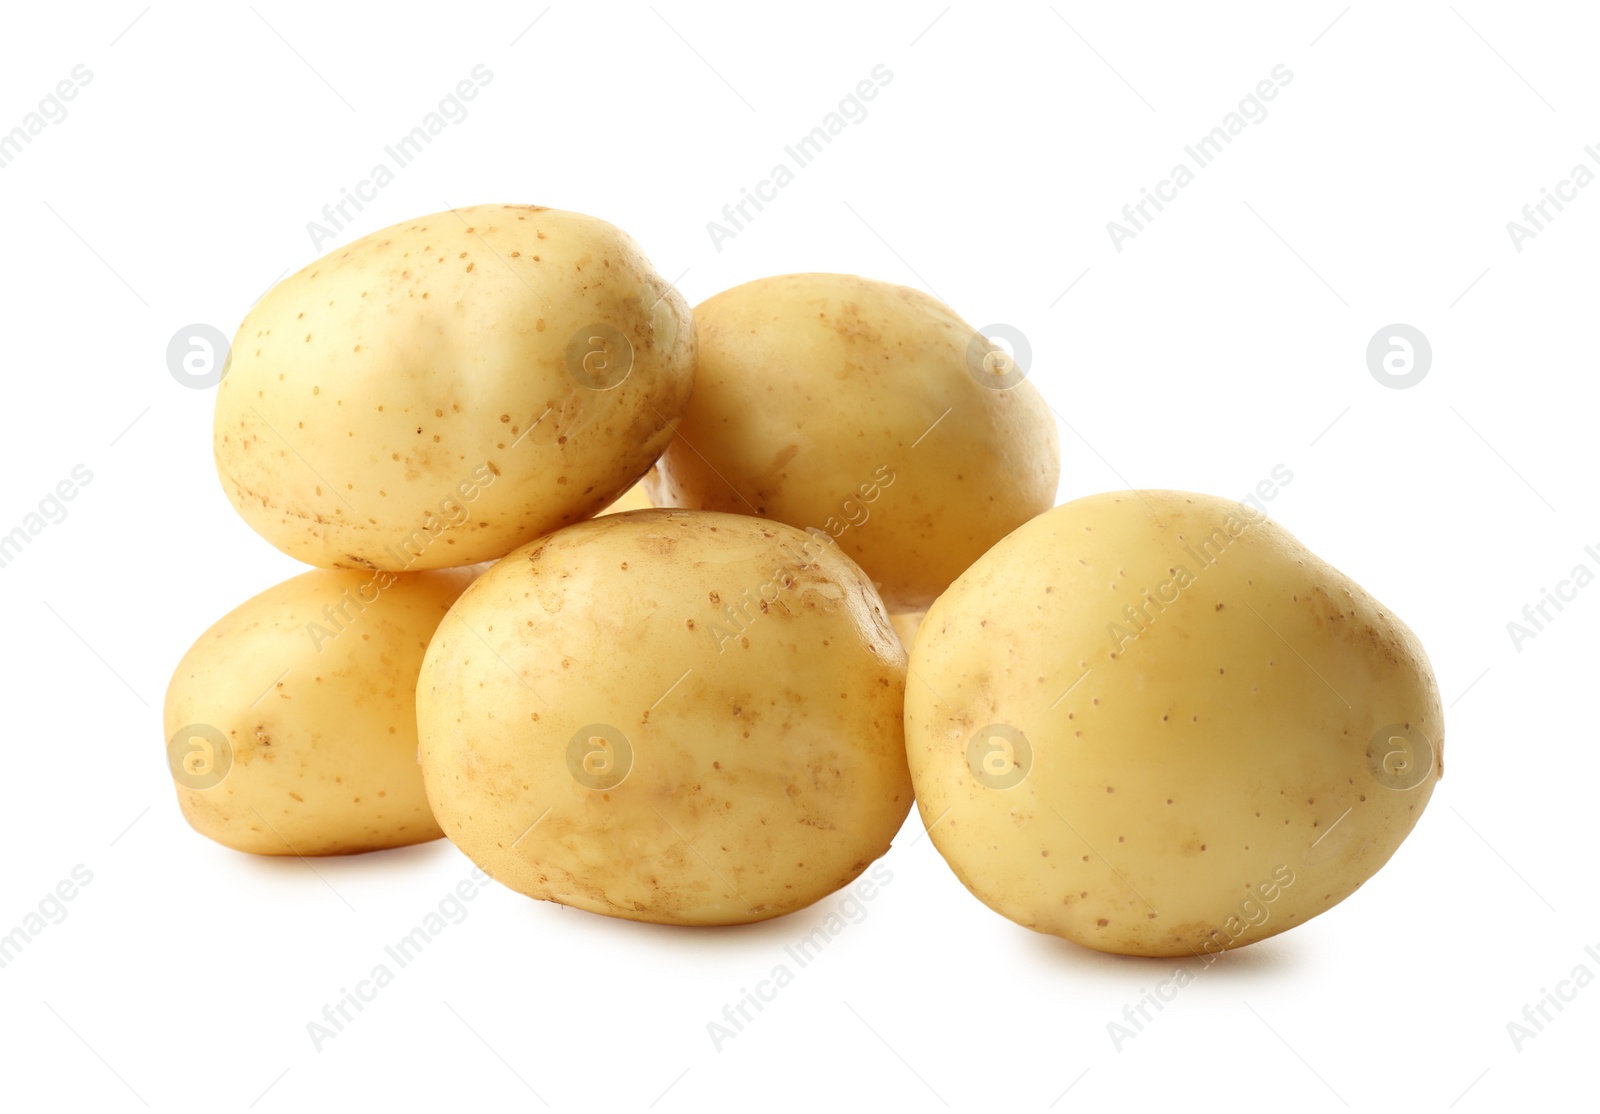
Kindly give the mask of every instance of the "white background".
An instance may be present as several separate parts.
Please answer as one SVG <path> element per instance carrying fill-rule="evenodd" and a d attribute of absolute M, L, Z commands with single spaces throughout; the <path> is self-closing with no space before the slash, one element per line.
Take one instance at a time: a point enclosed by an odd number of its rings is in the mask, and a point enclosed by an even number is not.
<path fill-rule="evenodd" d="M 339 6 L 263 0 L 258 6 L 12 6 L 4 19 L 0 130 L 9 130 L 80 63 L 94 78 L 0 175 L 6 212 L 3 316 L 7 403 L 0 534 L 81 463 L 94 479 L 0 576 L 9 629 L 2 934 L 81 863 L 94 879 L 0 976 L 0 1103 L 97 1109 L 588 1108 L 1105 1109 L 1109 1104 L 1493 1110 L 1591 1091 L 1600 988 L 1588 987 L 1519 1052 L 1505 1026 L 1580 963 L 1600 976 L 1600 906 L 1594 884 L 1596 586 L 1517 649 L 1505 626 L 1600 544 L 1593 489 L 1595 249 L 1600 187 L 1586 189 L 1518 252 L 1505 227 L 1600 142 L 1592 14 L 1572 7 L 1461 5 L 1050 6 L 837 4 L 622 7 Z M 211 322 L 228 334 L 265 287 L 317 256 L 305 227 L 480 62 L 494 75 L 475 103 L 336 240 L 455 204 L 521 201 L 594 212 L 631 232 L 692 303 L 752 277 L 807 269 L 855 272 L 934 290 L 974 325 L 1004 321 L 1028 334 L 1035 382 L 1064 419 L 1061 499 L 1132 484 L 1241 496 L 1280 463 L 1294 474 L 1269 509 L 1305 543 L 1398 611 L 1428 647 L 1448 708 L 1447 774 L 1413 835 L 1379 877 L 1316 922 L 1226 957 L 1118 1050 L 1106 1027 L 1177 964 L 1102 956 L 1013 926 L 967 895 L 911 818 L 886 860 L 893 882 L 742 1034 L 717 1050 L 705 1029 L 839 901 L 742 930 L 692 931 L 616 922 L 491 888 L 337 1038 L 316 1052 L 305 1028 L 471 869 L 450 843 L 307 864 L 246 858 L 194 835 L 179 814 L 164 761 L 160 703 L 172 667 L 197 634 L 236 603 L 299 570 L 232 514 L 211 465 L 211 395 L 174 382 L 163 353 L 179 328 Z M 705 227 L 880 63 L 894 79 L 779 199 L 718 252 Z M 1105 228 L 1280 63 L 1294 74 L 1269 109 L 1120 253 Z M 1427 379 L 1406 391 L 1376 383 L 1363 355 L 1374 332 L 1399 321 L 1423 330 L 1435 353 Z"/>

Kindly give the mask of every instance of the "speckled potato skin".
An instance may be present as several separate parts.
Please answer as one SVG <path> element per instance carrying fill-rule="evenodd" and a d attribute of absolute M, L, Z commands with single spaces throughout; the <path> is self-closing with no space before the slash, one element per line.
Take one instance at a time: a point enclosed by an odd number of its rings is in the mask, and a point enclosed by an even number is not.
<path fill-rule="evenodd" d="M 233 849 L 264 855 L 333 855 L 390 848 L 436 839 L 443 834 L 428 808 L 417 759 L 415 683 L 428 642 L 451 605 L 479 571 L 482 567 L 404 574 L 315 569 L 269 588 L 224 616 L 201 636 L 179 662 L 167 691 L 163 718 L 167 739 L 190 724 L 209 724 L 227 737 L 233 764 L 221 782 L 202 791 L 174 782 L 182 812 L 196 831 Z"/>
<path fill-rule="evenodd" d="M 850 275 L 795 274 L 762 279 L 716 294 L 694 310 L 698 339 L 697 387 L 673 441 L 646 481 L 652 503 L 761 516 L 827 532 L 872 578 L 892 611 L 922 610 L 992 544 L 1054 503 L 1060 460 L 1054 420 L 1038 391 L 1025 380 L 1003 391 L 982 385 L 969 371 L 968 350 L 976 332 L 947 307 L 917 290 Z"/>
<path fill-rule="evenodd" d="M 1008 537 L 975 564 L 930 610 L 914 644 L 905 714 L 908 754 L 920 812 L 940 853 L 975 896 L 1016 923 L 1103 951 L 1146 956 L 1211 955 L 1300 925 L 1346 898 L 1389 859 L 1421 815 L 1442 769 L 1442 711 L 1432 671 L 1418 639 L 1394 614 L 1261 513 L 1228 500 L 1180 491 L 1101 494 L 1056 507 Z M 1375 733 L 1390 724 L 1410 724 L 1431 742 L 1431 761 L 1419 751 L 1408 789 L 1378 781 L 1367 755 Z M 968 755 L 969 740 L 995 723 L 1019 730 L 1031 750 L 1031 766 L 1020 744 L 992 748 L 1007 778 L 1026 770 L 1021 782 L 1003 789 L 981 783 Z"/>
<path fill-rule="evenodd" d="M 506 556 L 462 597 L 430 645 L 418 688 L 421 759 L 429 800 L 447 835 L 486 872 L 523 894 L 621 918 L 683 926 L 749 923 L 797 910 L 844 886 L 887 850 L 911 806 L 901 723 L 906 656 L 869 581 L 835 546 L 778 523 L 710 512 L 645 510 L 610 515 L 564 529 Z M 620 783 L 580 783 L 569 748 L 584 745 L 595 723 L 619 730 L 632 752 L 629 765 L 614 744 L 608 778 L 626 772 Z"/>
<path fill-rule="evenodd" d="M 540 535 L 595 514 L 640 478 L 664 448 L 693 387 L 694 337 L 689 310 L 626 234 L 596 217 L 533 206 L 485 205 L 423 217 L 387 228 L 339 249 L 272 288 L 244 319 L 233 344 L 230 369 L 217 390 L 214 430 L 215 462 L 230 502 L 256 531 L 285 553 L 319 567 L 423 570 L 491 560 Z M 633 369 L 619 385 L 601 390 L 569 373 L 568 344 L 593 325 L 609 325 L 629 338 Z"/>

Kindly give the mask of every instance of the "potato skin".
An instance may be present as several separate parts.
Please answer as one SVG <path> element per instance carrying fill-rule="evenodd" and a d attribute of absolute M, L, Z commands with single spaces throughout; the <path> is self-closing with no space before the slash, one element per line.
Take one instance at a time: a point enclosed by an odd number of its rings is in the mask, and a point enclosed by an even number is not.
<path fill-rule="evenodd" d="M 760 279 L 717 294 L 694 309 L 699 348 L 696 390 L 672 442 L 646 481 L 652 503 L 762 516 L 803 528 L 823 528 L 872 577 L 892 612 L 922 610 L 994 542 L 1054 503 L 1060 460 L 1054 420 L 1038 391 L 1026 380 L 1002 391 L 978 383 L 968 362 L 975 331 L 942 303 L 916 290 L 850 275 L 796 274 Z"/>
<path fill-rule="evenodd" d="M 245 317 L 232 348 L 230 370 L 218 387 L 214 426 L 216 466 L 230 501 L 254 530 L 292 557 L 320 567 L 416 570 L 463 565 L 495 558 L 544 533 L 598 512 L 640 478 L 662 450 L 692 389 L 694 336 L 689 310 L 626 234 L 596 217 L 533 206 L 485 205 L 417 218 L 368 235 L 275 285 Z M 632 370 L 620 384 L 602 390 L 570 369 L 586 365 L 568 353 L 596 325 L 617 329 L 632 345 Z"/>
<path fill-rule="evenodd" d="M 645 510 L 609 515 L 556 532 L 507 556 L 461 597 L 429 647 L 418 688 L 421 759 L 429 800 L 448 837 L 494 878 L 525 894 L 620 918 L 681 925 L 744 924 L 800 909 L 849 883 L 888 848 L 912 803 L 901 728 L 906 656 L 868 579 L 834 546 L 782 524 L 708 512 Z M 605 777 L 581 782 L 589 755 L 605 755 Z M 619 731 L 623 744 L 587 744 L 603 728 Z"/>
<path fill-rule="evenodd" d="M 443 834 L 428 808 L 416 755 L 415 682 L 429 639 L 450 606 L 481 569 L 471 568 L 408 574 L 314 569 L 270 588 L 232 610 L 206 631 L 180 660 L 167 691 L 163 718 L 168 741 L 189 725 L 210 726 L 225 738 L 232 763 L 219 783 L 199 790 L 174 779 L 181 809 L 195 830 L 230 848 L 262 855 L 333 855 L 396 847 L 435 839 Z M 177 739 L 178 755 L 169 743 L 169 759 L 191 750 L 186 739 Z"/>
<path fill-rule="evenodd" d="M 1097 495 L 1057 507 L 1011 535 L 971 567 L 928 613 L 915 642 L 909 668 L 928 683 L 909 686 L 905 711 L 908 754 L 921 814 L 934 844 L 973 894 L 1016 923 L 1103 951 L 1146 956 L 1202 955 L 1254 942 L 1305 922 L 1346 898 L 1389 859 L 1419 818 L 1442 771 L 1443 715 L 1435 679 L 1419 641 L 1393 613 L 1259 512 L 1228 500 L 1172 490 Z M 1426 737 L 1409 770 L 1382 779 L 1373 766 L 1393 724 L 1408 725 Z M 1027 743 L 994 744 L 996 724 L 1019 731 Z"/>

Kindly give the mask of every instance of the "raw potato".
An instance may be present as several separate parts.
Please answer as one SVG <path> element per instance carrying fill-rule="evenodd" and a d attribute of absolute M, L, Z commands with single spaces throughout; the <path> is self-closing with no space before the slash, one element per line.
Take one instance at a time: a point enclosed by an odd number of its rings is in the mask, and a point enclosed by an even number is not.
<path fill-rule="evenodd" d="M 1060 467 L 1054 418 L 1031 382 L 996 389 L 1008 364 L 1004 353 L 945 306 L 917 290 L 849 275 L 801 274 L 759 279 L 716 295 L 694 310 L 699 345 L 697 386 L 674 440 L 647 480 L 652 503 L 756 515 L 828 532 L 871 576 L 893 612 L 922 610 L 991 545 L 1054 502 Z"/>
<path fill-rule="evenodd" d="M 1150 956 L 1188 956 L 1248 944 L 1305 922 L 1347 897 L 1388 860 L 1419 818 L 1442 770 L 1443 725 L 1437 686 L 1420 643 L 1391 612 L 1253 508 L 1202 494 L 1147 491 L 1092 496 L 1056 508 L 1011 535 L 978 561 L 929 611 L 913 650 L 905 714 L 908 751 L 919 808 L 936 847 L 975 896 L 1017 923 L 1103 951 Z"/>
<path fill-rule="evenodd" d="M 417 689 L 421 760 L 432 809 L 449 837 L 490 875 L 524 894 L 626 919 L 685 925 L 732 924 L 762 920 L 799 909 L 846 885 L 887 850 L 911 805 L 901 723 L 906 656 L 869 581 L 834 545 L 782 524 L 706 512 L 647 510 L 607 516 L 562 530 L 505 557 L 461 598 L 430 646 Z"/>
<path fill-rule="evenodd" d="M 325 257 L 272 288 L 242 321 L 217 395 L 213 441 L 217 466 L 230 501 L 255 530 L 285 553 L 321 567 L 415 570 L 464 565 L 497 557 L 544 533 L 595 514 L 641 477 L 664 447 L 693 386 L 694 336 L 688 309 L 624 232 L 594 217 L 532 206 L 488 205 L 421 217 L 374 233 Z"/>
<path fill-rule="evenodd" d="M 266 855 L 331 855 L 390 848 L 436 839 L 442 834 L 428 807 L 417 760 L 415 683 L 429 639 L 448 609 L 481 568 L 406 574 L 312 570 L 272 587 L 232 610 L 202 635 L 180 661 L 167 691 L 164 713 L 169 759 L 182 811 L 195 830 L 234 849 Z"/>

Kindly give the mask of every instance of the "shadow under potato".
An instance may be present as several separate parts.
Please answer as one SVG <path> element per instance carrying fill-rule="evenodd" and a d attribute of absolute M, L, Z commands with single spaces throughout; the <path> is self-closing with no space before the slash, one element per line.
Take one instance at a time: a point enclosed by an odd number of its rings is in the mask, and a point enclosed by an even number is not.
<path fill-rule="evenodd" d="M 674 925 L 631 920 L 593 912 L 551 901 L 528 898 L 504 887 L 499 887 L 525 905 L 529 919 L 557 916 L 583 919 L 583 930 L 601 940 L 626 940 L 631 944 L 645 945 L 655 942 L 675 950 L 721 951 L 751 949 L 769 953 L 772 948 L 802 940 L 822 925 L 831 913 L 837 913 L 839 894 L 832 895 L 802 909 L 757 922 L 727 925 Z"/>
<path fill-rule="evenodd" d="M 1199 953 L 1189 956 L 1150 957 L 1125 955 L 1098 951 L 1055 936 L 1025 930 L 1022 946 L 1027 947 L 1036 959 L 1076 973 L 1120 976 L 1130 974 L 1140 977 L 1153 977 L 1177 967 L 1185 967 L 1197 979 L 1223 979 L 1246 980 L 1259 975 L 1281 975 L 1299 965 L 1302 956 L 1299 949 L 1279 936 L 1242 947 L 1211 954 Z"/>
<path fill-rule="evenodd" d="M 303 858 L 293 855 L 259 855 L 230 850 L 237 861 L 244 863 L 236 869 L 256 871 L 268 877 L 279 878 L 300 874 L 316 885 L 316 877 L 308 871 L 308 865 L 321 875 L 329 877 L 360 875 L 406 874 L 422 878 L 418 871 L 423 864 L 436 861 L 449 854 L 459 854 L 447 839 L 440 838 L 410 845 L 348 854 L 324 855 Z"/>

